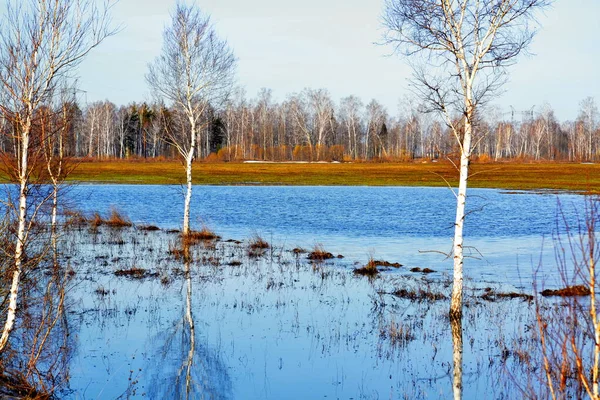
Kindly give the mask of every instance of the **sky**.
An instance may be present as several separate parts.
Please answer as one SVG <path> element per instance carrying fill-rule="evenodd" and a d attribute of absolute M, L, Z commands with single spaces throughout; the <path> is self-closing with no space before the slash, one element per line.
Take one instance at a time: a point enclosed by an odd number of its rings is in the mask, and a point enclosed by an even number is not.
<path fill-rule="evenodd" d="M 336 102 L 348 95 L 359 96 L 366 105 L 373 98 L 382 103 L 393 116 L 412 95 L 407 82 L 412 73 L 405 58 L 391 53 L 391 48 L 379 44 L 382 40 L 381 14 L 384 0 L 198 0 L 194 3 L 210 16 L 219 36 L 227 40 L 238 59 L 237 84 L 245 89 L 248 97 L 253 99 L 261 88 L 272 88 L 275 101 L 306 88 L 327 88 Z M 538 16 L 539 31 L 527 54 L 520 56 L 516 65 L 510 68 L 510 80 L 503 88 L 504 93 L 492 101 L 504 111 L 540 110 L 545 103 L 551 105 L 560 121 L 577 119 L 580 101 L 590 96 L 600 103 L 600 0 L 556 0 L 551 8 Z M 145 79 L 148 65 L 161 51 L 163 29 L 170 22 L 170 12 L 175 8 L 175 0 L 120 0 L 112 9 L 113 23 L 121 27 L 121 32 L 103 42 L 81 65 L 78 72 L 84 103 L 109 99 L 118 105 L 153 100 Z"/>

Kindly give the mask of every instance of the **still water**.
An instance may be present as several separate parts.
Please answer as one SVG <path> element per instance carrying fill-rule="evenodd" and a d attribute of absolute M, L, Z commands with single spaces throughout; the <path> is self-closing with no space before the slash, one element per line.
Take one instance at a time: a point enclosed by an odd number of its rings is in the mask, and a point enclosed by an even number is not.
<path fill-rule="evenodd" d="M 401 263 L 409 267 L 431 268 L 441 273 L 450 273 L 453 263 L 441 253 L 450 253 L 452 243 L 455 200 L 453 192 L 446 188 L 402 187 L 300 187 L 242 186 L 194 186 L 191 213 L 192 225 L 199 228 L 204 224 L 225 238 L 243 239 L 257 234 L 269 241 L 293 247 L 298 246 L 309 249 L 319 242 L 329 251 L 343 255 L 349 260 L 364 263 L 371 257 Z M 564 232 L 566 220 L 572 229 L 585 217 L 585 200 L 583 196 L 571 194 L 546 194 L 526 192 L 511 192 L 489 189 L 470 189 L 467 204 L 467 219 L 465 225 L 465 242 L 467 258 L 466 275 L 477 281 L 505 282 L 524 288 L 530 288 L 535 271 L 549 286 L 557 279 L 553 243 L 557 232 Z M 162 228 L 181 228 L 183 188 L 179 186 L 154 185 L 81 185 L 71 189 L 69 195 L 78 209 L 87 212 L 99 211 L 106 214 L 112 206 L 130 217 L 133 222 L 158 225 Z"/>
<path fill-rule="evenodd" d="M 69 367 L 67 398 L 330 399 L 452 398 L 454 341 L 447 320 L 448 300 L 409 300 L 392 295 L 397 289 L 422 290 L 448 295 L 452 261 L 440 253 L 451 249 L 455 197 L 449 189 L 380 187 L 235 187 L 195 186 L 192 207 L 192 222 L 196 228 L 206 225 L 224 238 L 215 247 L 195 247 L 191 266 L 174 258 L 172 250 L 179 245 L 176 233 L 103 228 L 97 231 L 84 227 L 63 236 L 66 261 L 76 272 L 69 294 L 69 325 L 74 342 Z M 535 372 L 509 354 L 531 354 L 533 364 L 539 360 L 530 334 L 536 330 L 532 304 L 519 299 L 490 303 L 479 299 L 485 287 L 531 292 L 535 274 L 547 286 L 560 285 L 553 248 L 556 235 L 567 223 L 573 226 L 586 210 L 582 195 L 470 190 L 465 234 L 470 256 L 465 262 L 467 281 L 464 335 L 463 398 L 520 398 L 519 386 L 537 382 Z M 175 186 L 82 185 L 69 189 L 70 205 L 85 212 L 108 214 L 113 206 L 137 224 L 152 224 L 171 229 L 181 227 L 182 188 Z M 371 281 L 350 271 L 365 263 L 370 257 L 405 264 Z M 295 247 L 311 248 L 318 243 L 342 258 L 317 267 L 289 250 Z M 248 257 L 248 239 L 258 234 L 273 246 L 261 258 Z M 146 278 L 136 279 L 115 276 L 114 271 L 140 267 L 153 273 Z M 437 271 L 427 276 L 410 272 L 411 267 L 430 268 Z M 226 243 L 226 239 L 239 239 L 240 244 Z"/>

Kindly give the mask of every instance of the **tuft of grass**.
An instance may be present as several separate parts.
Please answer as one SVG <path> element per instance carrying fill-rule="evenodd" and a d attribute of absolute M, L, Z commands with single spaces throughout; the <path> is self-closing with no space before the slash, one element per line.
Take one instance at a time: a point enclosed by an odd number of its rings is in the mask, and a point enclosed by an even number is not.
<path fill-rule="evenodd" d="M 97 212 L 95 212 L 89 220 L 89 223 L 92 228 L 97 228 L 102 225 L 104 225 L 105 221 L 101 215 Z"/>
<path fill-rule="evenodd" d="M 114 275 L 120 277 L 125 277 L 133 279 L 142 279 L 148 277 L 157 277 L 160 275 L 157 273 L 149 273 L 146 269 L 133 267 L 129 269 L 121 269 L 114 272 Z"/>
<path fill-rule="evenodd" d="M 313 251 L 309 253 L 307 257 L 309 260 L 316 261 L 322 261 L 331 259 L 335 258 L 333 254 L 324 250 L 324 248 L 322 244 L 316 244 L 313 249 Z"/>
<path fill-rule="evenodd" d="M 65 225 L 68 227 L 79 227 L 87 225 L 89 221 L 88 220 L 83 214 L 82 212 L 78 211 L 66 211 L 64 212 L 65 220 Z"/>
<path fill-rule="evenodd" d="M 252 239 L 249 244 L 249 248 L 252 249 L 268 249 L 270 248 L 270 244 L 261 237 L 257 235 L 255 235 Z"/>
<path fill-rule="evenodd" d="M 160 229 L 160 228 L 154 225 L 141 225 L 143 226 L 138 226 L 138 229 L 142 231 L 159 231 Z"/>
<path fill-rule="evenodd" d="M 484 292 L 480 297 L 481 299 L 492 302 L 500 300 L 509 299 L 514 299 L 519 298 L 525 301 L 532 301 L 534 296 L 523 293 L 512 292 L 504 293 L 494 291 L 492 288 L 486 288 Z"/>
<path fill-rule="evenodd" d="M 186 235 L 182 235 L 183 246 L 185 247 L 201 243 L 204 243 L 214 241 L 220 239 L 221 237 L 207 227 L 205 226 L 199 231 L 191 231 Z"/>
<path fill-rule="evenodd" d="M 410 269 L 411 272 L 428 274 L 436 272 L 435 270 L 431 269 L 426 267 L 426 268 L 415 267 Z"/>
<path fill-rule="evenodd" d="M 368 264 L 363 267 L 354 269 L 354 274 L 359 275 L 371 277 L 375 277 L 379 274 L 379 270 L 378 270 L 376 265 L 369 262 Z"/>
<path fill-rule="evenodd" d="M 442 300 L 446 299 L 446 296 L 440 293 L 437 293 L 419 288 L 418 290 L 410 289 L 398 289 L 391 294 L 399 298 L 406 299 L 414 301 L 433 301 Z"/>
<path fill-rule="evenodd" d="M 541 292 L 541 295 L 546 297 L 551 296 L 571 297 L 574 296 L 586 296 L 590 295 L 590 288 L 586 286 L 582 285 L 577 285 L 573 286 L 570 286 L 560 289 L 555 290 L 547 289 Z"/>
<path fill-rule="evenodd" d="M 257 258 L 262 256 L 265 254 L 266 250 L 271 248 L 270 244 L 262 238 L 257 234 L 249 241 L 248 248 L 248 256 L 252 258 Z"/>
<path fill-rule="evenodd" d="M 375 260 L 371 258 L 368 263 L 367 266 L 378 267 L 389 267 L 398 268 L 402 267 L 402 264 L 395 262 L 397 263 L 392 263 L 387 261 L 379 260 Z"/>
<path fill-rule="evenodd" d="M 121 214 L 117 209 L 113 208 L 109 217 L 107 220 L 104 220 L 104 224 L 112 228 L 119 228 L 130 227 L 133 225 L 129 219 L 129 218 Z"/>

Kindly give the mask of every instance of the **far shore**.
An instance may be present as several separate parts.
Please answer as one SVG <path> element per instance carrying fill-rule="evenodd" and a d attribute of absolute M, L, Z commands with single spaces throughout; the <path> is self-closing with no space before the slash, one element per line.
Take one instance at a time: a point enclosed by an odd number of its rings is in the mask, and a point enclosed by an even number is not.
<path fill-rule="evenodd" d="M 212 163 L 196 162 L 193 169 L 193 184 L 204 185 L 246 185 L 351 186 L 418 186 L 439 187 L 456 186 L 458 174 L 453 164 L 448 161 L 419 161 L 403 163 L 349 163 L 265 162 L 261 161 Z M 469 188 L 494 188 L 512 190 L 546 190 L 600 193 L 600 164 L 555 162 L 511 162 L 484 163 L 473 162 L 470 169 Z M 124 184 L 180 184 L 184 182 L 184 168 L 179 160 L 149 160 L 138 159 L 102 161 L 76 160 L 71 162 L 76 166 L 67 181 L 78 182 Z"/>

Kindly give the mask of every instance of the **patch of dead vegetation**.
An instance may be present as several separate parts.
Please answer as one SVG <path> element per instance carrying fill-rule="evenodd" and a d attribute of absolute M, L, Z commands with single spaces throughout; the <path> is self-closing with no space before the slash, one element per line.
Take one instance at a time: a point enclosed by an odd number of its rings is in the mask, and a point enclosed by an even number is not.
<path fill-rule="evenodd" d="M 264 255 L 267 250 L 271 248 L 270 244 L 258 235 L 256 235 L 249 241 L 247 253 L 249 257 L 254 258 L 258 258 Z"/>
<path fill-rule="evenodd" d="M 546 297 L 553 296 L 569 297 L 576 296 L 586 296 L 590 295 L 590 288 L 586 286 L 582 285 L 577 285 L 573 286 L 569 286 L 561 289 L 554 290 L 550 289 L 542 290 L 541 295 Z"/>
<path fill-rule="evenodd" d="M 333 254 L 329 252 L 325 251 L 323 245 L 319 244 L 318 244 L 314 246 L 313 251 L 308 254 L 307 259 L 314 261 L 323 261 L 335 258 Z"/>
<path fill-rule="evenodd" d="M 183 247 L 187 246 L 196 245 L 196 244 L 209 242 L 221 239 L 221 237 L 207 227 L 203 227 L 201 231 L 191 231 L 186 235 L 182 235 Z"/>
<path fill-rule="evenodd" d="M 433 301 L 444 300 L 448 298 L 441 293 L 432 292 L 432 291 L 419 288 L 420 289 L 399 289 L 391 293 L 394 296 L 399 298 L 406 299 L 414 301 Z"/>
<path fill-rule="evenodd" d="M 521 299 L 524 301 L 532 301 L 534 297 L 531 295 L 523 293 L 511 292 L 506 292 L 506 293 L 494 291 L 492 288 L 486 288 L 480 298 L 487 301 L 493 302 L 501 300 L 517 299 Z"/>
<path fill-rule="evenodd" d="M 142 231 L 158 231 L 162 230 L 157 226 L 153 225 L 140 225 L 142 226 L 138 226 L 138 229 Z"/>
<path fill-rule="evenodd" d="M 114 272 L 114 275 L 120 277 L 125 277 L 133 279 L 141 279 L 151 277 L 157 277 L 160 275 L 157 273 L 151 273 L 145 269 L 133 267 L 129 269 L 121 269 Z"/>

